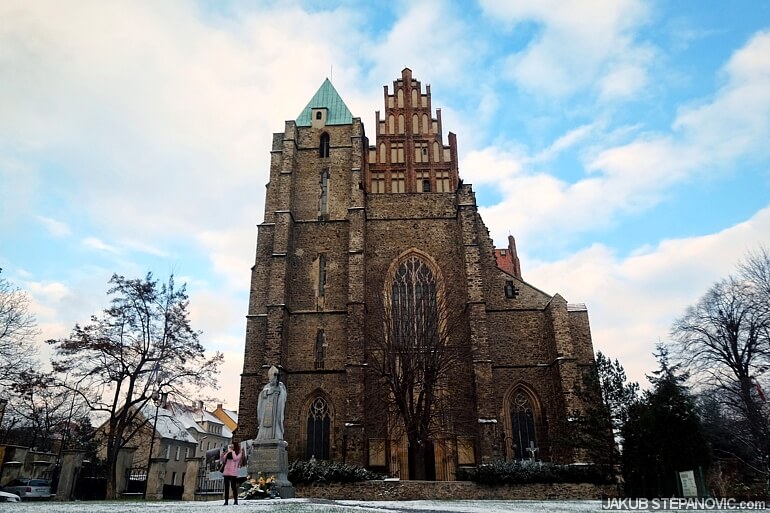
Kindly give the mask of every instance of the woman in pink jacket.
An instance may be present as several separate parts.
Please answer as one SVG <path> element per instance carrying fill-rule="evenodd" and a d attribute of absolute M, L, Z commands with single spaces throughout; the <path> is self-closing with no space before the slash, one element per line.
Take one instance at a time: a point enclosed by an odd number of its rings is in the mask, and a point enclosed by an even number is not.
<path fill-rule="evenodd" d="M 222 473 L 224 477 L 224 505 L 228 505 L 229 501 L 229 493 L 232 489 L 234 500 L 234 504 L 238 505 L 238 499 L 237 480 L 239 467 L 245 466 L 246 462 L 245 450 L 242 450 L 238 441 L 234 441 L 230 450 L 222 453 L 220 460 L 223 464 Z"/>

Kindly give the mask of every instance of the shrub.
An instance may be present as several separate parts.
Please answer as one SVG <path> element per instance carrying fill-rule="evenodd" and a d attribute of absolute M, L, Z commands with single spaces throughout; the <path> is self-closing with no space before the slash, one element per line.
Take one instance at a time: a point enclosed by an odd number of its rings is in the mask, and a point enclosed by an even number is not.
<path fill-rule="evenodd" d="M 311 483 L 347 483 L 383 479 L 381 475 L 360 467 L 348 464 L 323 460 L 316 460 L 312 459 L 309 461 L 304 461 L 300 460 L 294 461 L 289 465 L 288 476 L 289 480 L 294 484 Z"/>
<path fill-rule="evenodd" d="M 610 484 L 615 482 L 613 473 L 606 467 L 595 465 L 561 465 L 546 463 L 534 463 L 518 462 L 498 462 L 480 465 L 475 468 L 464 468 L 458 469 L 457 480 L 471 481 L 486 485 L 511 484 L 547 483 L 577 483 Z"/>

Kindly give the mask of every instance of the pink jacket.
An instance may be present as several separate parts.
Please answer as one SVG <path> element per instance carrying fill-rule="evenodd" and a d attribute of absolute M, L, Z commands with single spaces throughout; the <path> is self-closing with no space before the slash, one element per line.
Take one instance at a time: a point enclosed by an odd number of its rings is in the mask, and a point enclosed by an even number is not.
<path fill-rule="evenodd" d="M 221 473 L 225 476 L 238 476 L 238 468 L 246 465 L 246 457 L 244 448 L 242 446 L 239 454 L 234 452 L 232 449 L 221 454 L 220 461 L 224 463 L 224 467 Z M 227 459 L 227 455 L 231 453 L 233 455 L 232 459 Z"/>

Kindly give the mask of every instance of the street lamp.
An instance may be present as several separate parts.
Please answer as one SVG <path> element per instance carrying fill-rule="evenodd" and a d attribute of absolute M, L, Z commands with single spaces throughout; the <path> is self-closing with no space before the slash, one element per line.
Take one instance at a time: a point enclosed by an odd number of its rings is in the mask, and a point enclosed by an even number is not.
<path fill-rule="evenodd" d="M 151 435 L 151 440 L 149 448 L 147 470 L 143 495 L 143 499 L 146 499 L 147 487 L 149 481 L 153 447 L 155 435 L 157 427 L 157 422 L 159 410 L 162 405 L 165 405 L 167 399 L 168 393 L 165 392 L 161 393 L 157 392 L 153 394 L 153 401 L 156 407 L 153 425 L 153 429 Z"/>

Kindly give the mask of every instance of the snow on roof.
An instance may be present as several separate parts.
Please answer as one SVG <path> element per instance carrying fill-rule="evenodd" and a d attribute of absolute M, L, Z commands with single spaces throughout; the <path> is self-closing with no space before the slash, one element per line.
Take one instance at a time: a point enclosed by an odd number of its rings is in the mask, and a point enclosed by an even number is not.
<path fill-rule="evenodd" d="M 224 408 L 222 409 L 225 413 L 231 420 L 237 424 L 238 422 L 238 416 L 237 411 L 229 410 Z"/>
<path fill-rule="evenodd" d="M 179 416 L 173 411 L 167 408 L 157 408 L 153 403 L 147 403 L 142 409 L 142 413 L 150 422 L 155 423 L 155 417 L 157 411 L 157 418 L 156 431 L 162 438 L 173 439 L 197 444 L 197 440 L 188 430 L 187 419 Z M 200 432 L 205 432 L 199 425 Z"/>
<path fill-rule="evenodd" d="M 231 430 L 217 417 L 212 413 L 203 409 L 178 403 L 169 403 L 168 407 L 173 413 L 176 419 L 183 424 L 188 431 L 196 431 L 199 435 L 213 432 L 207 425 L 214 425 L 221 426 L 221 433 L 218 435 L 227 438 L 232 438 L 233 434 Z"/>

